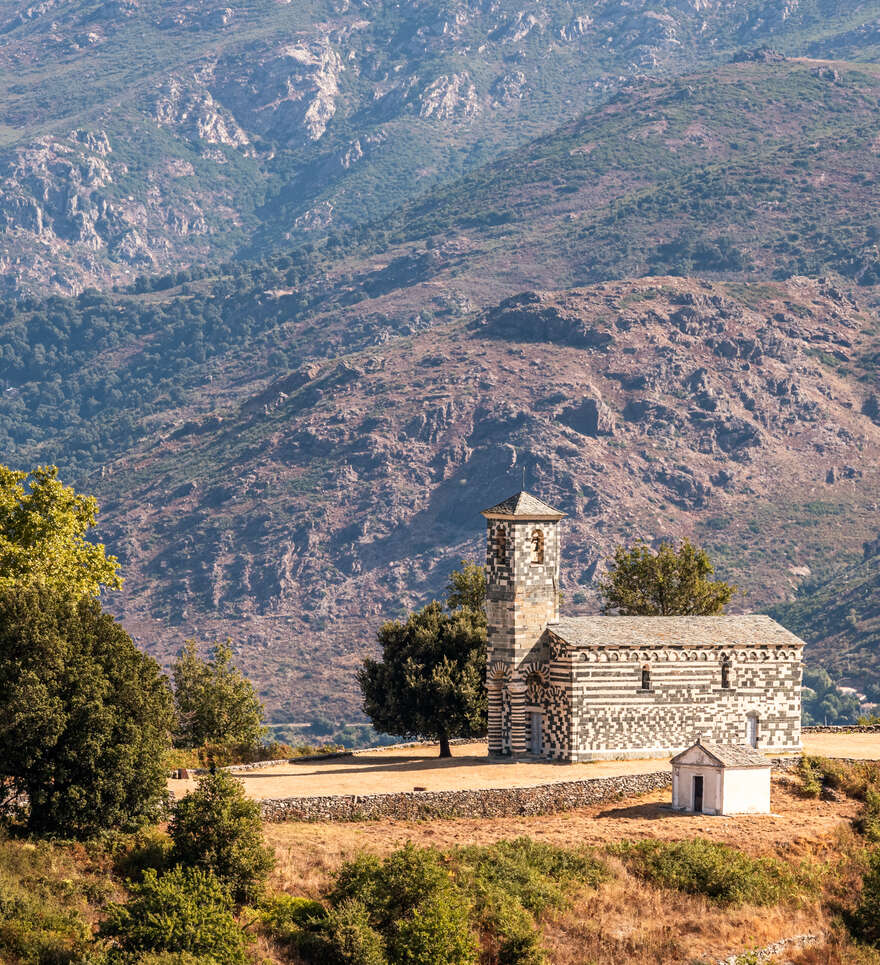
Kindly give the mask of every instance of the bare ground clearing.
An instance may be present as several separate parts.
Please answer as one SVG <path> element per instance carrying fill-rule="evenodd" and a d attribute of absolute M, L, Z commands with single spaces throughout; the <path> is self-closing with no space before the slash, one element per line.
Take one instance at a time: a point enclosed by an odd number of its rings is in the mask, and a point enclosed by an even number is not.
<path fill-rule="evenodd" d="M 439 759 L 437 745 L 382 749 L 366 754 L 323 760 L 294 760 L 283 764 L 238 774 L 251 798 L 259 799 L 310 796 L 388 793 L 425 789 L 430 791 L 472 789 L 484 787 L 518 787 L 592 778 L 646 773 L 666 769 L 669 758 L 607 761 L 573 764 L 532 761 L 488 762 L 484 741 L 455 746 L 453 758 Z M 811 734 L 803 736 L 804 753 L 812 755 L 880 760 L 880 733 L 864 734 Z M 195 788 L 195 780 L 169 780 L 169 787 L 177 798 Z"/>

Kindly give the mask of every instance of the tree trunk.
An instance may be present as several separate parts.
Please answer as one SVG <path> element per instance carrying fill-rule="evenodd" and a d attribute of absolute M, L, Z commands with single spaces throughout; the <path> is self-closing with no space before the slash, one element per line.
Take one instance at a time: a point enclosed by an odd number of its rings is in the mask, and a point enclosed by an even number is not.
<path fill-rule="evenodd" d="M 449 758 L 452 756 L 448 735 L 441 735 L 440 740 L 440 758 Z"/>

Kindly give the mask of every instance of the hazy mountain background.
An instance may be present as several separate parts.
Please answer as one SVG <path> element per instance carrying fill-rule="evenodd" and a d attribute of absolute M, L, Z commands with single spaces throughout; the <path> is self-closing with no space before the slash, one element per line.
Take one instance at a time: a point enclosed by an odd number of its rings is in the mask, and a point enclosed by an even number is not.
<path fill-rule="evenodd" d="M 593 610 L 595 572 L 619 540 L 691 535 L 709 548 L 722 574 L 743 588 L 736 608 L 773 610 L 813 644 L 811 659 L 877 697 L 880 296 L 879 3 L 504 3 L 261 2 L 231 7 L 126 0 L 0 4 L 0 210 L 5 299 L 0 304 L 0 451 L 4 462 L 24 467 L 48 460 L 102 501 L 102 536 L 123 559 L 126 588 L 107 602 L 146 648 L 167 659 L 185 636 L 229 636 L 277 719 L 356 720 L 358 701 L 351 670 L 372 646 L 376 626 L 439 593 L 451 567 L 482 550 L 481 508 L 526 485 L 567 512 L 563 584 L 569 610 Z"/>

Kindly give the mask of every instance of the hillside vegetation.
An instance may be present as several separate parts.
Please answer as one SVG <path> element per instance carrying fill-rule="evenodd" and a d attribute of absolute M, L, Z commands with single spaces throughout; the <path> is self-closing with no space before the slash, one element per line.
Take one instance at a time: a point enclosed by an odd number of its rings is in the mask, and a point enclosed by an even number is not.
<path fill-rule="evenodd" d="M 880 701 L 880 685 L 877 680 L 880 667 L 880 540 L 875 539 L 865 543 L 863 557 L 846 566 L 834 569 L 830 576 L 812 581 L 802 587 L 795 601 L 773 608 L 775 616 L 813 645 L 811 651 L 812 659 L 848 684 L 866 692 L 872 701 Z"/>

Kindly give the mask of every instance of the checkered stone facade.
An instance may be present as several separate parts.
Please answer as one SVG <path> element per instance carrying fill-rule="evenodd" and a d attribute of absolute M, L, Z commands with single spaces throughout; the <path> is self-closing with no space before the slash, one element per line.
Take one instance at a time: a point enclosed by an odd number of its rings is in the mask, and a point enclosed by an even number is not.
<path fill-rule="evenodd" d="M 802 641 L 767 617 L 590 617 L 559 620 L 560 521 L 563 514 L 522 492 L 485 512 L 487 523 L 487 582 L 489 725 L 489 750 L 492 755 L 538 754 L 542 757 L 573 762 L 625 757 L 664 756 L 687 748 L 699 737 L 721 744 L 752 743 L 760 749 L 783 754 L 799 750 Z"/>

